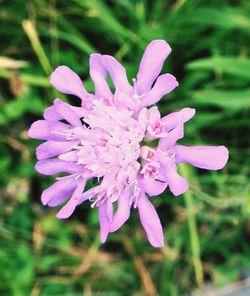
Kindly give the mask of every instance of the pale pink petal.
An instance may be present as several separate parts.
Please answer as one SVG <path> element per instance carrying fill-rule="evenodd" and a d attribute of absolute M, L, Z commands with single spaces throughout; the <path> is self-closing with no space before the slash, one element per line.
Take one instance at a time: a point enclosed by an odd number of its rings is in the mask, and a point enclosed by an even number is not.
<path fill-rule="evenodd" d="M 77 162 L 78 160 L 78 151 L 76 150 L 72 150 L 74 151 L 70 151 L 59 155 L 58 158 L 59 159 L 64 160 L 70 162 Z"/>
<path fill-rule="evenodd" d="M 77 114 L 79 118 L 85 117 L 85 116 L 89 115 L 89 110 L 85 109 L 81 107 L 70 106 L 73 111 Z"/>
<path fill-rule="evenodd" d="M 57 112 L 54 105 L 45 109 L 44 114 L 44 119 L 48 120 L 57 121 L 62 120 L 63 118 L 63 116 Z M 69 106 L 71 105 L 67 104 L 71 109 L 77 116 L 79 118 L 81 118 L 87 116 L 89 113 L 89 111 L 81 107 Z"/>
<path fill-rule="evenodd" d="M 58 90 L 63 93 L 77 96 L 81 98 L 82 99 L 87 99 L 85 98 L 89 96 L 89 94 L 85 89 L 81 80 L 79 76 L 67 66 L 58 66 L 51 75 L 50 80 L 51 84 Z"/>
<path fill-rule="evenodd" d="M 33 123 L 30 128 L 28 132 L 28 136 L 31 138 L 43 140 L 50 140 L 61 141 L 65 140 L 65 138 L 61 133 L 70 129 L 72 129 L 72 126 L 61 122 L 55 121 L 42 120 L 38 120 Z"/>
<path fill-rule="evenodd" d="M 179 125 L 184 123 L 191 119 L 195 114 L 195 109 L 193 108 L 184 108 L 179 111 L 175 112 L 173 112 L 162 118 L 162 121 L 166 127 L 166 131 L 170 131 L 171 130 Z"/>
<path fill-rule="evenodd" d="M 80 204 L 87 199 L 90 199 L 98 193 L 101 186 L 99 185 L 96 186 L 91 188 L 86 191 L 82 194 L 81 195 L 79 199 L 78 204 Z M 91 176 L 86 176 L 88 177 L 84 177 L 87 179 L 91 178 Z"/>
<path fill-rule="evenodd" d="M 147 124 L 147 110 L 148 109 L 145 108 L 141 109 L 141 110 L 138 116 L 138 126 L 141 134 L 144 135 L 146 130 Z"/>
<path fill-rule="evenodd" d="M 120 228 L 128 219 L 130 215 L 131 201 L 130 203 L 131 194 L 130 189 L 125 189 L 121 194 L 119 197 L 118 202 L 118 207 L 116 213 L 115 213 L 109 230 L 110 232 L 114 232 Z"/>
<path fill-rule="evenodd" d="M 81 126 L 82 124 L 79 118 L 79 117 L 73 110 L 70 106 L 69 104 L 65 103 L 59 99 L 56 99 L 54 102 L 54 106 L 56 111 L 69 123 L 74 126 Z"/>
<path fill-rule="evenodd" d="M 158 121 L 161 119 L 161 115 L 157 106 L 154 106 L 149 109 L 147 109 L 147 113 L 149 122 L 153 122 Z"/>
<path fill-rule="evenodd" d="M 146 93 L 150 90 L 152 85 L 160 73 L 164 62 L 167 57 L 170 53 L 171 49 L 167 42 L 163 40 L 153 40 L 147 47 L 144 53 L 139 67 L 139 71 L 138 71 L 136 84 L 137 90 L 139 95 Z"/>
<path fill-rule="evenodd" d="M 63 142 L 53 141 L 46 141 L 38 146 L 36 149 L 36 155 L 38 160 L 40 160 L 50 158 L 69 151 L 77 144 L 77 141 L 67 141 Z"/>
<path fill-rule="evenodd" d="M 98 97 L 107 98 L 112 97 L 112 92 L 111 92 L 107 82 L 106 83 L 106 79 L 107 73 L 102 64 L 101 59 L 102 55 L 98 54 L 91 54 L 90 57 L 89 61 L 90 67 L 90 75 L 92 80 L 93 80 L 95 87 L 95 93 Z"/>
<path fill-rule="evenodd" d="M 144 192 L 145 192 L 151 196 L 155 196 L 159 195 L 164 192 L 168 185 L 166 182 L 162 182 L 158 181 L 153 178 L 141 178 L 140 183 Z"/>
<path fill-rule="evenodd" d="M 67 173 L 72 174 L 77 173 L 84 172 L 84 167 L 75 163 L 72 163 L 65 161 L 57 159 L 45 159 L 47 160 L 42 160 L 38 161 L 35 167 L 36 170 L 40 173 L 46 175 L 52 175 L 60 173 Z"/>
<path fill-rule="evenodd" d="M 176 196 L 180 195 L 187 191 L 188 187 L 188 182 L 182 177 L 178 174 L 176 165 L 173 162 L 173 164 L 166 166 L 163 168 L 165 179 L 169 186 L 170 191 Z"/>
<path fill-rule="evenodd" d="M 63 118 L 56 110 L 54 106 L 51 106 L 47 108 L 44 111 L 43 116 L 45 120 L 59 121 L 63 119 Z"/>
<path fill-rule="evenodd" d="M 77 186 L 77 183 L 75 178 L 74 177 L 62 179 L 56 182 L 45 190 L 43 192 L 41 198 L 43 205 L 47 205 L 51 207 L 55 207 L 59 205 L 64 202 L 67 198 L 71 196 Z"/>
<path fill-rule="evenodd" d="M 112 203 L 109 201 L 111 200 L 108 200 L 106 201 L 98 207 L 99 220 L 100 224 L 100 239 L 103 244 L 106 240 L 109 232 L 110 224 L 112 220 Z"/>
<path fill-rule="evenodd" d="M 62 219 L 66 219 L 70 217 L 78 204 L 79 198 L 85 187 L 86 181 L 87 180 L 82 180 L 78 185 L 69 201 L 65 204 L 61 210 L 56 214 L 57 218 Z"/>
<path fill-rule="evenodd" d="M 153 205 L 148 199 L 144 193 L 142 191 L 138 199 L 138 209 L 141 223 L 147 235 L 147 237 L 152 246 L 159 248 L 164 246 L 164 242 L 162 226 L 157 213 Z"/>
<path fill-rule="evenodd" d="M 114 96 L 114 102 L 116 103 L 120 106 L 124 106 L 130 108 L 132 111 L 136 105 L 136 104 L 131 95 L 130 94 L 120 90 L 121 89 L 116 89 Z"/>
<path fill-rule="evenodd" d="M 175 128 L 168 133 L 164 138 L 161 138 L 158 144 L 158 148 L 162 149 L 163 150 L 170 149 L 174 147 L 176 142 L 177 141 L 182 138 L 184 137 L 184 128 L 183 124 L 181 124 Z"/>
<path fill-rule="evenodd" d="M 178 144 L 175 148 L 176 152 L 176 162 L 187 162 L 191 164 L 196 167 L 204 169 L 213 170 L 218 170 L 223 168 L 226 164 L 228 160 L 229 153 L 227 148 L 223 146 L 196 146 L 190 147 L 179 145 Z"/>
<path fill-rule="evenodd" d="M 129 93 L 132 91 L 132 87 L 129 83 L 127 77 L 125 68 L 113 57 L 108 55 L 103 55 L 102 58 L 102 62 L 104 66 L 107 70 L 114 84 L 115 88 L 125 92 Z"/>
<path fill-rule="evenodd" d="M 169 93 L 173 90 L 178 86 L 178 83 L 173 75 L 169 74 L 164 74 L 160 76 L 159 76 L 156 81 L 153 87 L 146 95 L 142 97 L 140 104 L 141 107 L 148 106 L 152 105 L 156 103 L 165 95 Z"/>

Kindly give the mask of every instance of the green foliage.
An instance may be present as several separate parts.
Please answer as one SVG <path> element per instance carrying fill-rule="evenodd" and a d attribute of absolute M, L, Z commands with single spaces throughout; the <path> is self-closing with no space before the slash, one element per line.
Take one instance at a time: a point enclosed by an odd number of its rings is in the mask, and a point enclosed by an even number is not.
<path fill-rule="evenodd" d="M 205 1 L 194 0 L 178 1 L 117 0 L 101 0 L 49 1 L 43 0 L 19 1 L 1 1 L 0 21 L 1 52 L 0 63 L 0 190 L 1 194 L 0 207 L 0 295 L 132 295 L 184 295 L 211 280 L 215 286 L 222 286 L 239 278 L 240 274 L 249 271 L 250 261 L 249 245 L 250 229 L 249 163 L 250 155 L 249 145 L 250 83 L 250 1 L 217 0 Z M 35 161 L 34 152 L 37 142 L 28 139 L 26 132 L 32 122 L 42 116 L 42 112 L 58 94 L 50 87 L 48 76 L 52 68 L 60 64 L 68 65 L 83 77 L 87 88 L 91 90 L 93 86 L 88 77 L 88 57 L 91 52 L 111 53 L 126 65 L 130 79 L 135 76 L 142 53 L 147 43 L 156 38 L 163 38 L 169 42 L 173 50 L 165 66 L 165 70 L 175 75 L 180 83 L 180 87 L 162 100 L 160 107 L 163 114 L 186 106 L 195 107 L 197 111 L 196 117 L 187 125 L 185 143 L 192 145 L 198 144 L 227 145 L 230 151 L 230 158 L 227 168 L 218 172 L 205 172 L 184 166 L 182 172 L 190 182 L 190 190 L 183 197 L 174 198 L 167 192 L 154 201 L 164 226 L 166 247 L 158 251 L 149 246 L 135 210 L 130 220 L 119 232 L 112 234 L 105 245 L 100 245 L 98 234 L 99 229 L 97 212 L 84 204 L 69 221 L 58 221 L 55 217 L 56 210 L 44 208 L 40 202 L 40 194 L 54 179 L 39 177 L 33 168 Z"/>

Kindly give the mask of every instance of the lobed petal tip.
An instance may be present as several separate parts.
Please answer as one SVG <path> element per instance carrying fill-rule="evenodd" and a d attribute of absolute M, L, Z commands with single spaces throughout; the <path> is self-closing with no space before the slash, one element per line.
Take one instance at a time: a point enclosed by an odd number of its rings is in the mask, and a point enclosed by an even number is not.
<path fill-rule="evenodd" d="M 156 248 L 160 248 L 164 247 L 164 242 L 162 241 L 158 241 L 160 242 L 153 242 L 155 243 L 151 242 L 151 245 Z"/>
<path fill-rule="evenodd" d="M 159 46 L 163 47 L 166 51 L 169 51 L 169 54 L 172 50 L 170 46 L 165 40 L 161 39 L 156 39 L 152 41 L 147 45 L 150 46 Z"/>
<path fill-rule="evenodd" d="M 42 160 L 38 161 L 35 165 L 35 169 L 38 173 L 42 174 L 41 165 Z"/>
<path fill-rule="evenodd" d="M 57 218 L 60 219 L 68 219 L 73 213 L 75 209 L 75 206 L 70 204 L 70 200 L 68 203 L 66 203 L 56 215 Z"/>
<path fill-rule="evenodd" d="M 107 240 L 109 232 L 107 231 L 102 231 L 101 229 L 100 234 L 100 241 L 101 243 L 105 243 Z"/>
<path fill-rule="evenodd" d="M 196 112 L 195 108 L 194 108 L 186 107 L 188 108 L 184 108 L 182 109 L 184 122 L 188 121 L 189 120 L 194 116 Z"/>
<path fill-rule="evenodd" d="M 34 122 L 33 122 L 30 127 L 27 133 L 29 135 L 27 136 L 33 139 L 40 139 L 39 134 L 40 136 L 40 123 L 44 121 L 42 120 L 38 120 Z"/>
<path fill-rule="evenodd" d="M 218 168 L 216 169 L 220 170 L 218 169 L 223 169 L 227 163 L 229 158 L 229 150 L 224 146 L 219 146 L 218 148 L 220 151 L 220 164 L 218 164 Z"/>
<path fill-rule="evenodd" d="M 60 220 L 70 218 L 66 216 L 61 213 L 60 214 L 60 210 L 56 215 L 57 218 L 60 219 Z"/>
<path fill-rule="evenodd" d="M 106 242 L 107 241 L 107 237 L 105 238 L 100 238 L 100 241 L 102 244 Z"/>
<path fill-rule="evenodd" d="M 59 75 L 66 70 L 67 72 L 67 70 L 71 70 L 68 66 L 63 65 L 57 66 L 51 74 L 50 77 L 50 81 L 53 86 L 54 81 L 57 77 Z"/>
<path fill-rule="evenodd" d="M 178 196 L 185 193 L 188 189 L 189 188 L 189 184 L 187 180 L 181 176 L 176 172 L 177 173 L 172 174 L 171 180 L 169 180 L 170 182 L 169 186 L 170 190 L 174 196 Z"/>
<path fill-rule="evenodd" d="M 45 191 L 44 191 L 41 196 L 41 201 L 43 205 L 44 206 L 48 205 L 48 199 L 45 193 Z"/>
<path fill-rule="evenodd" d="M 169 73 L 165 73 L 167 74 L 161 74 L 163 75 L 159 76 L 160 79 L 164 79 L 165 80 L 166 78 L 166 83 L 170 84 L 171 82 L 172 86 L 172 89 L 177 88 L 175 87 L 179 86 L 179 84 L 175 76 Z"/>
<path fill-rule="evenodd" d="M 101 55 L 100 58 L 100 60 L 103 66 L 107 68 L 105 69 L 108 69 L 118 66 L 118 62 L 119 63 L 113 56 L 109 55 Z M 123 68 L 123 67 L 120 63 L 119 66 Z M 117 73 L 115 74 L 118 74 L 118 70 Z"/>
<path fill-rule="evenodd" d="M 108 63 L 110 61 L 116 61 L 115 58 L 110 55 L 101 55 L 101 59 L 104 64 Z"/>
<path fill-rule="evenodd" d="M 58 66 L 52 73 L 50 77 L 50 83 L 59 91 L 66 94 L 74 95 L 82 99 L 82 100 L 87 96 L 89 96 L 89 94 L 84 87 L 81 78 L 71 69 L 67 66 L 63 65 L 62 66 Z"/>
<path fill-rule="evenodd" d="M 30 138 L 34 138 L 32 136 L 32 127 L 33 123 L 27 132 L 27 136 Z"/>
<path fill-rule="evenodd" d="M 101 58 L 103 55 L 99 53 L 92 53 L 91 55 L 90 53 L 90 58 L 89 59 L 91 60 L 97 58 Z"/>
<path fill-rule="evenodd" d="M 54 106 L 56 104 L 58 104 L 63 101 L 58 98 L 56 98 L 53 102 Z"/>
<path fill-rule="evenodd" d="M 67 69 L 71 70 L 70 69 L 68 66 L 64 65 L 60 65 L 58 66 L 54 69 L 54 70 L 51 75 L 52 75 L 59 71 L 64 70 L 69 70 Z"/>

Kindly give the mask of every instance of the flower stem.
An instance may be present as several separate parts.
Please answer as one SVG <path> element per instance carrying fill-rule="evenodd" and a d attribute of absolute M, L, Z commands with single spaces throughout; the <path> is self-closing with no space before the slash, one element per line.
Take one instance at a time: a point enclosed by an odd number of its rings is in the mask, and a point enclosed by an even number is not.
<path fill-rule="evenodd" d="M 198 287 L 202 285 L 203 281 L 203 271 L 202 264 L 200 256 L 200 248 L 199 237 L 197 229 L 196 221 L 195 216 L 193 204 L 193 199 L 192 194 L 188 191 L 184 193 L 184 197 L 185 203 L 187 210 L 188 222 L 188 226 L 190 238 L 190 244 L 191 248 L 193 265 L 197 284 Z M 183 164 L 179 165 L 180 174 L 185 178 L 190 179 L 190 173 L 187 166 Z"/>

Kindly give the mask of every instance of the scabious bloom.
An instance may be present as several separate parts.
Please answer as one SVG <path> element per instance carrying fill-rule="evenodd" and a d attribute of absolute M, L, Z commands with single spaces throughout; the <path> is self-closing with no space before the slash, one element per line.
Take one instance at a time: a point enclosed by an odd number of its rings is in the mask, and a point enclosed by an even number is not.
<path fill-rule="evenodd" d="M 201 169 L 217 170 L 223 168 L 228 158 L 228 150 L 223 146 L 210 147 L 199 146 L 189 147 L 176 144 L 184 135 L 184 124 L 194 116 L 195 110 L 191 108 L 186 108 L 162 117 L 158 109 L 154 104 L 177 87 L 178 83 L 173 75 L 169 74 L 159 75 L 165 60 L 171 51 L 169 46 L 164 40 L 154 40 L 147 47 L 142 58 L 137 76 L 133 81 L 133 86 L 128 81 L 125 69 L 114 57 L 108 55 L 92 54 L 89 61 L 90 69 L 90 75 L 95 85 L 95 93 L 91 94 L 86 91 L 79 76 L 66 66 L 60 66 L 52 73 L 50 81 L 53 86 L 62 93 L 76 96 L 81 99 L 81 107 L 74 107 L 57 98 L 52 106 L 46 109 L 44 113 L 44 119 L 34 122 L 29 131 L 29 137 L 46 141 L 37 147 L 36 154 L 38 159 L 36 170 L 40 173 L 46 175 L 53 175 L 60 174 L 55 183 L 42 193 L 42 203 L 52 208 L 64 204 L 56 216 L 61 219 L 69 218 L 77 206 L 88 200 L 92 203 L 91 208 L 97 207 L 99 213 L 101 242 L 105 242 L 109 233 L 115 231 L 123 225 L 129 217 L 132 206 L 138 209 L 141 223 L 152 246 L 161 248 L 164 244 L 162 227 L 156 211 L 148 197 L 159 195 L 168 187 L 175 196 L 182 194 L 189 188 L 186 180 L 177 173 L 177 163 L 187 162 Z M 95 177 L 96 183 L 92 188 L 84 191 L 87 181 Z M 115 91 L 111 91 L 106 81 L 107 74 L 111 77 Z M 158 145 L 150 145 L 153 140 Z"/>

